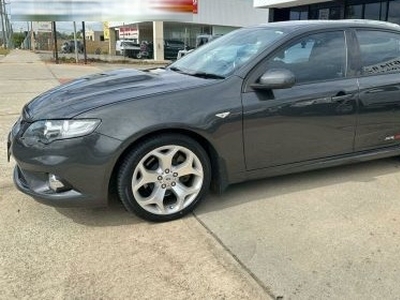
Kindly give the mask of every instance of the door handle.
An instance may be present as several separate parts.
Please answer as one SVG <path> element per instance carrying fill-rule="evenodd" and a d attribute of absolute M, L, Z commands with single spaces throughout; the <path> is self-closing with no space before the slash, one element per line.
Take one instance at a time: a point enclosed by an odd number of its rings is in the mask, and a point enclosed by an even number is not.
<path fill-rule="evenodd" d="M 345 102 L 345 101 L 350 99 L 353 98 L 353 94 L 341 94 L 343 95 L 338 94 L 338 95 L 331 97 L 331 101 L 334 102 Z"/>

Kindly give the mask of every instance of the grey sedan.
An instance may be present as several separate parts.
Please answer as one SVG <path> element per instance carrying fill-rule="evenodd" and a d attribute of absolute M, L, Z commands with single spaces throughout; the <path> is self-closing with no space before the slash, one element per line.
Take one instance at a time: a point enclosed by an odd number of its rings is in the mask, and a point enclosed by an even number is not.
<path fill-rule="evenodd" d="M 211 188 L 221 193 L 229 184 L 252 179 L 278 175 L 391 156 L 400 155 L 400 27 L 389 23 L 360 20 L 337 21 L 305 21 L 273 23 L 237 30 L 199 48 L 167 67 L 145 71 L 129 70 L 112 71 L 78 79 L 39 95 L 25 106 L 19 119 L 9 134 L 8 150 L 16 161 L 14 180 L 18 189 L 43 203 L 58 206 L 107 206 L 109 194 L 115 190 L 127 210 L 151 221 L 164 221 L 176 219 L 192 211 Z"/>

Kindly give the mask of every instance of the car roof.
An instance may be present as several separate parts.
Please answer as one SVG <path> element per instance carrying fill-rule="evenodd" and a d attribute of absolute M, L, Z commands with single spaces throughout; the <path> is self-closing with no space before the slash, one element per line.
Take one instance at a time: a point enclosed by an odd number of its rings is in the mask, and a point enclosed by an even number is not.
<path fill-rule="evenodd" d="M 288 30 L 288 31 L 302 29 L 308 30 L 311 29 L 318 29 L 344 27 L 361 27 L 383 29 L 400 30 L 400 25 L 393 23 L 388 22 L 371 20 L 359 19 L 343 19 L 341 20 L 308 20 L 292 21 L 274 22 L 262 24 L 253 27 L 265 28 L 269 27 L 274 28 L 284 28 Z"/>

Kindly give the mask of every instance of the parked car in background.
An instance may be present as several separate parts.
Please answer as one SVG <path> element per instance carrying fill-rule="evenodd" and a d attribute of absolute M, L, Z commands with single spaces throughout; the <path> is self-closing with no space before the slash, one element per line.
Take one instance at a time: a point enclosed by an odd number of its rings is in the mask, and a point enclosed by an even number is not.
<path fill-rule="evenodd" d="M 154 53 L 153 52 L 153 42 L 142 41 L 141 43 L 137 43 L 136 40 L 122 40 L 117 42 L 116 47 L 116 52 L 124 56 L 132 58 L 143 59 L 149 59 L 153 58 Z M 176 60 L 177 54 L 180 50 L 184 49 L 184 43 L 178 40 L 170 40 L 168 39 L 164 41 L 164 58 L 167 60 Z"/>
<path fill-rule="evenodd" d="M 200 35 L 196 37 L 196 44 L 195 48 L 192 48 L 186 47 L 182 50 L 178 51 L 177 59 L 179 59 L 185 55 L 193 51 L 194 49 L 199 47 L 223 35 Z"/>
<path fill-rule="evenodd" d="M 129 69 L 111 71 L 81 78 L 41 94 L 26 105 L 8 137 L 8 151 L 15 159 L 14 181 L 18 189 L 41 202 L 56 206 L 107 206 L 109 196 L 114 190 L 128 211 L 148 220 L 165 221 L 176 219 L 192 211 L 206 195 L 210 186 L 221 193 L 229 184 L 255 179 L 400 155 L 400 26 L 384 22 L 364 20 L 341 20 L 337 21 L 299 21 L 271 23 L 237 30 L 199 48 L 164 68 L 141 71 Z"/>
<path fill-rule="evenodd" d="M 181 50 L 183 50 L 185 46 L 184 42 L 178 40 L 174 40 L 168 39 L 164 41 L 164 58 L 170 60 L 176 60 L 178 52 Z"/>
<path fill-rule="evenodd" d="M 183 49 L 185 48 L 184 42 L 177 40 L 172 40 L 166 39 L 168 40 L 164 40 L 164 59 L 169 60 L 176 60 L 178 52 Z M 146 43 L 148 42 L 142 42 L 141 45 L 141 51 L 139 59 L 140 58 L 146 58 L 150 59 L 154 57 L 153 48 L 153 44 L 152 42 Z"/>
<path fill-rule="evenodd" d="M 61 47 L 61 53 L 74 53 L 75 51 L 75 42 L 74 40 L 70 40 L 63 43 Z M 77 43 L 77 48 L 79 53 L 83 53 L 84 51 L 84 46 L 82 41 L 78 40 Z"/>
<path fill-rule="evenodd" d="M 119 55 L 132 58 L 141 58 L 137 56 L 140 51 L 140 44 L 138 44 L 136 40 L 119 40 L 117 41 L 116 42 L 116 54 Z"/>

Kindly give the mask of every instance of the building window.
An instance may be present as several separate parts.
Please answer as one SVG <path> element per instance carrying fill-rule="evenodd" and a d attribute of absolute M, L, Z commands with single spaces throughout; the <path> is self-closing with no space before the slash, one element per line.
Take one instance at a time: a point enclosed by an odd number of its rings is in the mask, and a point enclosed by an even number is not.
<path fill-rule="evenodd" d="M 350 19 L 363 19 L 382 20 L 386 20 L 387 6 L 388 2 L 371 2 L 373 3 L 358 4 L 350 5 L 346 5 L 345 18 Z M 392 15 L 397 16 L 400 18 L 400 8 L 399 3 L 396 4 L 399 6 L 399 10 Z"/>
<path fill-rule="evenodd" d="M 364 18 L 366 19 L 381 20 L 380 14 L 381 8 L 381 3 L 369 3 L 365 4 Z"/>
<path fill-rule="evenodd" d="M 290 11 L 290 20 L 308 20 L 308 8 L 306 7 L 297 7 L 295 8 L 291 8 Z"/>
<path fill-rule="evenodd" d="M 362 19 L 363 17 L 363 5 L 361 4 L 357 5 L 350 5 L 346 6 L 346 11 L 345 15 L 347 19 Z"/>
<path fill-rule="evenodd" d="M 334 5 L 333 2 L 314 4 L 307 6 L 295 7 L 284 9 L 274 9 L 275 16 L 274 17 L 274 21 L 313 19 L 330 19 L 330 20 L 343 18 L 343 13 L 345 19 L 367 19 L 387 21 L 400 24 L 400 0 L 379 1 L 375 2 L 368 0 L 344 0 L 345 3 L 344 12 L 342 6 Z"/>
<path fill-rule="evenodd" d="M 319 13 L 318 18 L 320 20 L 329 20 L 329 16 L 330 10 L 329 8 L 322 8 L 324 9 L 319 9 Z"/>
<path fill-rule="evenodd" d="M 340 19 L 340 13 L 341 11 L 340 6 L 333 5 L 329 3 L 329 5 L 327 4 L 320 4 L 310 5 L 310 8 L 309 19 L 332 20 L 335 19 Z"/>
<path fill-rule="evenodd" d="M 334 20 L 339 19 L 341 18 L 340 11 L 341 11 L 340 7 L 332 7 L 330 8 L 329 19 Z"/>
<path fill-rule="evenodd" d="M 389 4 L 388 17 L 387 21 L 395 23 L 400 24 L 400 1 L 398 0 L 394 0 L 396 1 L 389 1 Z"/>

